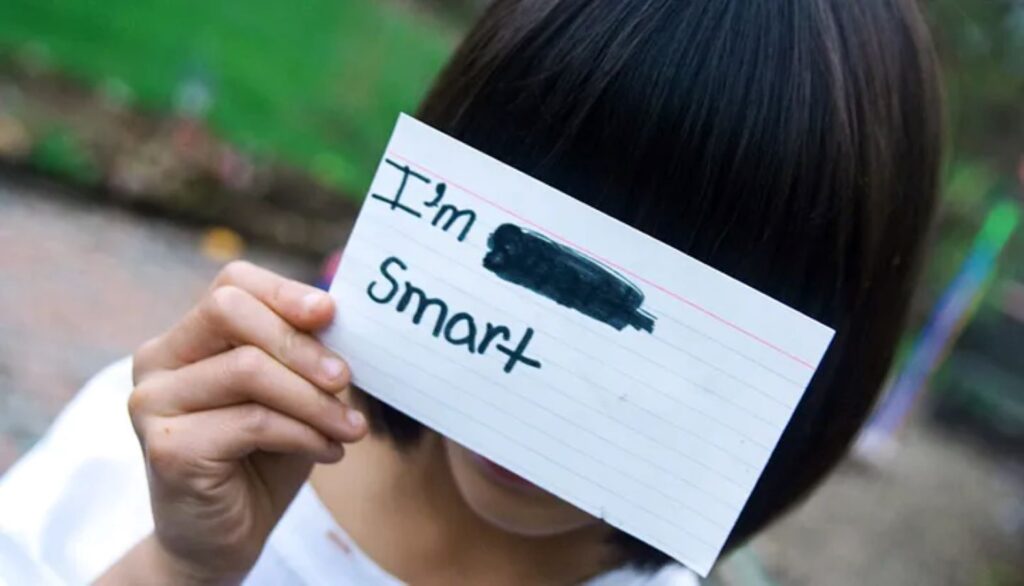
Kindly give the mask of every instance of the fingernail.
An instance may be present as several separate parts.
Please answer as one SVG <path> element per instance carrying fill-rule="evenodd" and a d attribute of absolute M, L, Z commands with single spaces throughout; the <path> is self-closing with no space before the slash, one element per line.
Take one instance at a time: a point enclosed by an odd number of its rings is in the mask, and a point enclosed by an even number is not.
<path fill-rule="evenodd" d="M 325 294 L 318 292 L 312 292 L 305 295 L 302 300 L 303 313 L 307 314 L 312 313 L 318 304 L 322 303 L 325 298 Z"/>
<path fill-rule="evenodd" d="M 328 380 L 335 380 L 341 377 L 344 371 L 345 367 L 344 363 L 340 359 L 328 356 L 322 358 L 320 362 L 321 371 Z"/>
<path fill-rule="evenodd" d="M 349 409 L 347 412 L 346 417 L 350 425 L 355 428 L 362 428 L 366 424 L 366 420 L 364 415 L 360 411 L 353 409 Z"/>

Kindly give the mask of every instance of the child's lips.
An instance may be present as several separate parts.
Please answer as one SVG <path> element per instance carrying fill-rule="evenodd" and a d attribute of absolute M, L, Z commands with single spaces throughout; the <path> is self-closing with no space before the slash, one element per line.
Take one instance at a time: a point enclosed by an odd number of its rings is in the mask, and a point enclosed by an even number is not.
<path fill-rule="evenodd" d="M 487 477 L 502 485 L 524 492 L 544 492 L 541 488 L 518 475 L 484 457 L 474 453 L 472 459 Z"/>

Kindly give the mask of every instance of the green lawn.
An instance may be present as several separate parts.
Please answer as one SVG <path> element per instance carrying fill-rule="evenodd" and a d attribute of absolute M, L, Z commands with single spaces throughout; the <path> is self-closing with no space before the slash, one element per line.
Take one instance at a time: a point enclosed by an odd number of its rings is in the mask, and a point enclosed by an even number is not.
<path fill-rule="evenodd" d="M 362 196 L 398 112 L 413 109 L 453 46 L 453 35 L 441 23 L 388 0 L 149 0 L 3 0 L 0 12 L 0 51 L 24 51 L 25 47 L 40 47 L 62 73 L 99 85 L 116 79 L 128 86 L 143 108 L 170 110 L 184 79 L 206 79 L 215 94 L 208 118 L 218 133 L 246 150 L 304 167 L 350 194 Z"/>

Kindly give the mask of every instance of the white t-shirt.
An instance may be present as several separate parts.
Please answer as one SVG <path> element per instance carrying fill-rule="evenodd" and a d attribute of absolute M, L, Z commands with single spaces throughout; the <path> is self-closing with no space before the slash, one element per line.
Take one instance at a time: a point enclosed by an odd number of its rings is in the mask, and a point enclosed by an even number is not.
<path fill-rule="evenodd" d="M 125 359 L 106 368 L 90 380 L 66 408 L 43 439 L 0 480 L 0 585 L 84 584 L 94 580 L 153 528 L 143 459 L 127 415 L 126 400 L 131 391 L 131 362 Z M 375 586 L 394 586 L 402 583 L 368 558 L 334 520 L 309 484 L 303 487 L 270 536 L 262 555 L 248 577 L 246 584 L 317 584 Z M 652 576 L 624 568 L 588 581 L 588 586 L 696 586 L 696 576 L 681 566 L 669 566 Z"/>

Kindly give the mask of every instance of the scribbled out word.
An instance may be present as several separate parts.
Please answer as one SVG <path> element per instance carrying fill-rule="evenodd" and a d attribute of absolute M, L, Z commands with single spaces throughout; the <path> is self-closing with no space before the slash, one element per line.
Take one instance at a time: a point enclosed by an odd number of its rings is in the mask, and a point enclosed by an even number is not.
<path fill-rule="evenodd" d="M 476 221 L 476 213 L 469 209 L 461 209 L 449 203 L 443 202 L 448 186 L 442 182 L 436 183 L 428 200 L 423 200 L 418 203 L 412 202 L 407 198 L 403 201 L 410 179 L 414 180 L 416 185 L 426 186 L 432 182 L 429 178 L 411 169 L 409 165 L 403 165 L 385 157 L 385 163 L 402 173 L 402 177 L 398 187 L 393 196 L 389 198 L 376 193 L 371 193 L 370 198 L 386 203 L 392 211 L 399 211 L 421 219 L 423 215 L 418 207 L 435 210 L 430 224 L 446 232 L 457 227 L 461 227 L 457 237 L 458 242 L 464 241 Z"/>
<path fill-rule="evenodd" d="M 557 243 L 537 233 L 506 223 L 498 227 L 488 238 L 489 251 L 483 259 L 483 266 L 504 280 L 527 288 L 564 306 L 571 308 L 621 331 L 627 325 L 639 330 L 653 333 L 655 317 L 640 308 L 646 296 L 637 286 L 613 270 L 569 247 Z"/>

